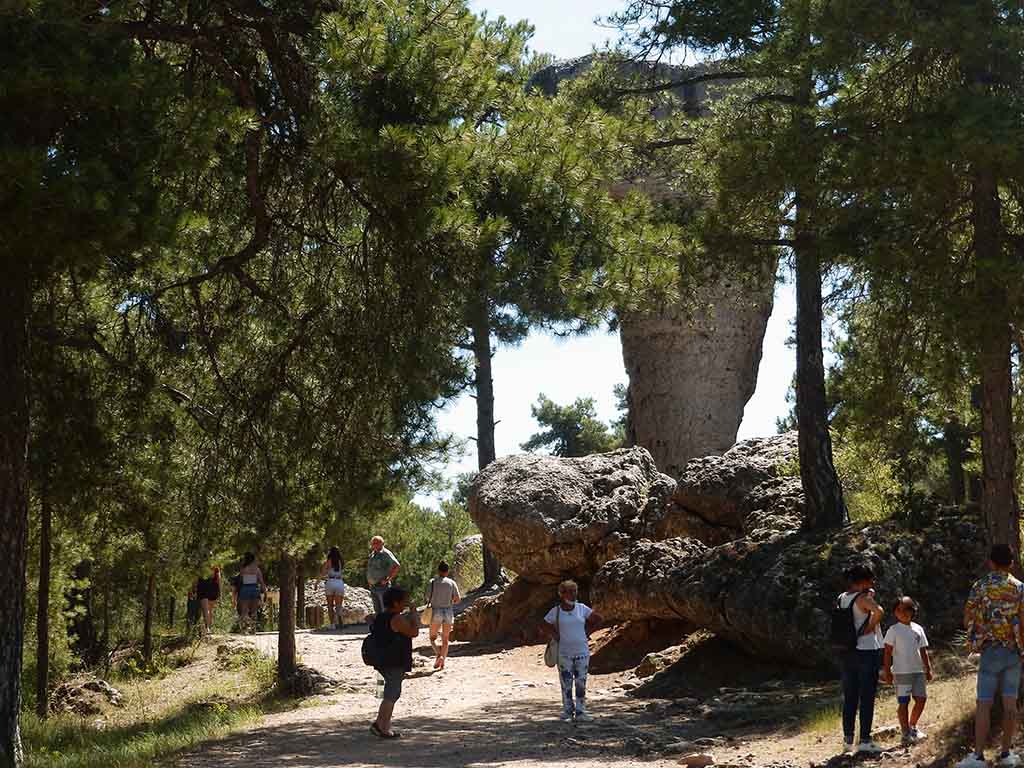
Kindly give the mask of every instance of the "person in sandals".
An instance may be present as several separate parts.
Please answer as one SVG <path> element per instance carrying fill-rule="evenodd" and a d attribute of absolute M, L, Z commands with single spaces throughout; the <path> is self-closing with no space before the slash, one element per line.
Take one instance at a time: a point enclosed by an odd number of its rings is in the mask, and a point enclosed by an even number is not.
<path fill-rule="evenodd" d="M 427 593 L 427 601 L 432 610 L 429 637 L 436 656 L 434 669 L 443 669 L 448 655 L 450 635 L 454 622 L 454 607 L 462 598 L 458 585 L 453 579 L 449 578 L 449 565 L 442 560 L 438 566 L 438 575 L 430 581 Z M 439 633 L 441 638 L 440 648 L 436 645 Z"/>
<path fill-rule="evenodd" d="M 384 679 L 384 690 L 377 718 L 371 726 L 371 731 L 382 739 L 398 738 L 401 734 L 391 728 L 395 705 L 401 696 L 404 675 L 412 670 L 412 641 L 419 635 L 420 619 L 415 609 L 409 608 L 409 593 L 393 585 L 384 594 L 382 600 L 384 610 L 374 618 L 372 632 L 378 639 L 382 652 L 378 670 Z"/>

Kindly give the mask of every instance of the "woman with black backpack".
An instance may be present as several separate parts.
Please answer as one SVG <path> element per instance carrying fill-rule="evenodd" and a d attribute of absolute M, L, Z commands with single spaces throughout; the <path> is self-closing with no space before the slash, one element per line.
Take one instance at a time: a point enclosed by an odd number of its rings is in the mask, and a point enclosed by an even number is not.
<path fill-rule="evenodd" d="M 407 610 L 410 595 L 403 589 L 393 586 L 383 594 L 384 611 L 376 616 L 371 628 L 373 665 L 384 678 L 384 690 L 376 721 L 371 726 L 371 732 L 383 739 L 398 738 L 401 734 L 391 728 L 394 707 L 401 695 L 404 675 L 412 670 L 412 642 L 419 634 L 420 620 L 414 608 Z"/>
<path fill-rule="evenodd" d="M 880 625 L 884 612 L 875 599 L 874 585 L 875 575 L 868 565 L 856 565 L 844 573 L 849 588 L 837 597 L 837 611 L 849 611 L 852 623 L 851 647 L 843 651 L 841 661 L 843 709 L 844 752 L 873 755 L 883 751 L 871 739 L 875 701 L 884 645 Z M 854 741 L 855 720 L 860 713 L 860 737 L 858 742 Z"/>

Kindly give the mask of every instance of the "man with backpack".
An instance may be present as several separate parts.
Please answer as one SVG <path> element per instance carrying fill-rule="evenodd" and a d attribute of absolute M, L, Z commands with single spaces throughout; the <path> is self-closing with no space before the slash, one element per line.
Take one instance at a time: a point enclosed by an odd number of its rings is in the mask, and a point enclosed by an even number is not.
<path fill-rule="evenodd" d="M 996 545 L 991 548 L 988 565 L 991 572 L 974 584 L 965 607 L 965 626 L 972 652 L 980 653 L 977 682 L 977 705 L 975 725 L 975 751 L 958 763 L 958 768 L 983 768 L 987 765 L 984 754 L 990 731 L 991 711 L 996 695 L 1000 695 L 1003 709 L 1002 750 L 996 764 L 1004 768 L 1014 768 L 1020 764 L 1020 759 L 1011 749 L 1017 723 L 1017 700 L 1022 668 L 1021 655 L 1024 647 L 1024 585 L 1010 573 L 1015 560 L 1013 551 L 1007 545 Z"/>
<path fill-rule="evenodd" d="M 844 752 L 871 755 L 879 754 L 882 750 L 871 739 L 875 703 L 884 645 L 880 625 L 884 613 L 875 598 L 874 585 L 875 575 L 869 565 L 855 565 L 844 574 L 848 585 L 847 590 L 838 596 L 832 619 L 832 643 L 840 653 L 843 701 Z M 860 739 L 854 742 L 854 732 L 858 711 L 860 716 Z"/>

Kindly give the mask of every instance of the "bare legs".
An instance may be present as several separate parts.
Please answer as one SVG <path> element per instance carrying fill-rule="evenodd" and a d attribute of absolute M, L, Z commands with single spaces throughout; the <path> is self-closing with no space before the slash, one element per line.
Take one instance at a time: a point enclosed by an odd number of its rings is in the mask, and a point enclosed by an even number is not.
<path fill-rule="evenodd" d="M 435 665 L 435 669 L 440 669 L 444 668 L 449 648 L 450 635 L 452 627 L 450 624 L 432 624 L 430 628 L 430 641 L 436 657 Z M 441 645 L 439 649 L 436 641 L 440 632 L 441 638 Z"/>
<path fill-rule="evenodd" d="M 385 734 L 391 734 L 391 728 L 392 718 L 396 702 L 384 700 L 382 700 L 379 709 L 376 724 L 379 730 Z"/>
<path fill-rule="evenodd" d="M 213 615 L 216 603 L 216 601 L 205 598 L 200 599 L 200 605 L 203 617 L 206 633 L 209 634 L 212 632 L 213 622 Z"/>
<path fill-rule="evenodd" d="M 991 727 L 991 718 L 992 702 L 986 702 L 978 701 L 975 728 L 975 751 L 980 754 L 986 748 Z M 1003 724 L 1001 736 L 1002 752 L 1010 751 L 1015 733 L 1017 722 L 1017 706 L 1016 699 L 1003 697 L 1002 701 L 1003 709 Z"/>

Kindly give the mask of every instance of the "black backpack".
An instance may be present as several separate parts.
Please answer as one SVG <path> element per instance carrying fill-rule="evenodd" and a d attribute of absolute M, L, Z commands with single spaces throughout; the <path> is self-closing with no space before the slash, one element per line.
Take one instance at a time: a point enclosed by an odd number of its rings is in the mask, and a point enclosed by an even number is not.
<path fill-rule="evenodd" d="M 861 595 L 867 593 L 861 592 L 854 597 L 846 608 L 842 608 L 842 594 L 837 600 L 831 612 L 830 631 L 831 645 L 836 652 L 846 652 L 856 650 L 858 639 L 870 620 L 870 616 L 857 628 L 853 612 L 854 605 Z"/>
<path fill-rule="evenodd" d="M 377 668 L 381 662 L 381 650 L 376 638 L 372 632 L 363 639 L 361 647 L 361 654 L 363 662 L 366 666 Z"/>

